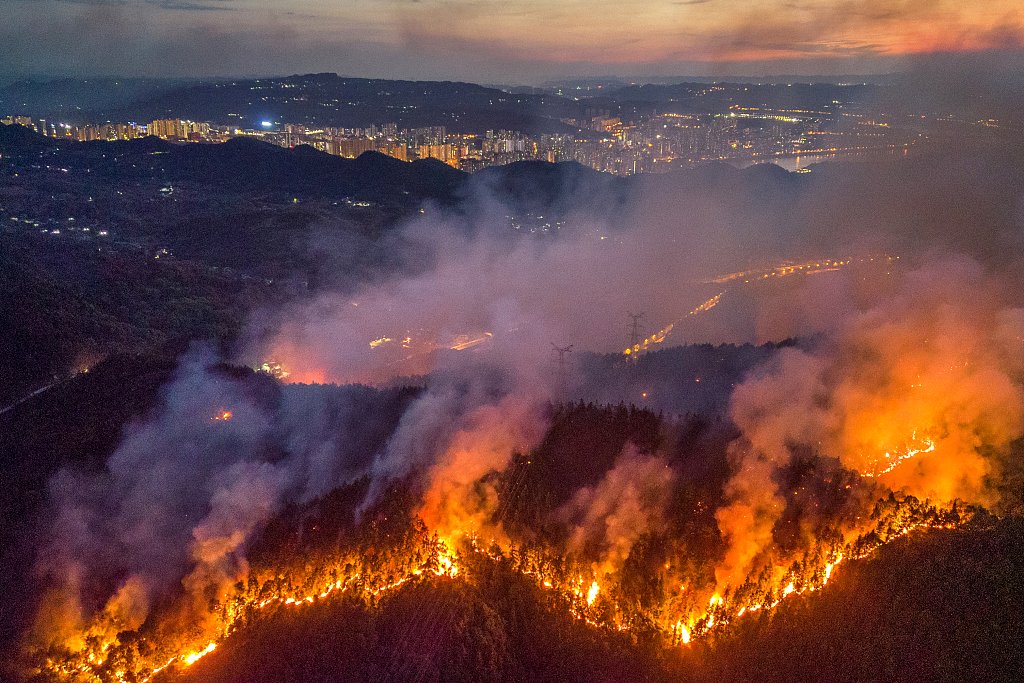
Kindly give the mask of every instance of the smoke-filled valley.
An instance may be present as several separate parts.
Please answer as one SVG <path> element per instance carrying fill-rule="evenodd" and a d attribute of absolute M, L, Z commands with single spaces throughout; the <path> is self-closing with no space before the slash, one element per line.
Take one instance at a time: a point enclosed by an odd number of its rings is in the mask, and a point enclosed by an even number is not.
<path fill-rule="evenodd" d="M 0 413 L 0 453 L 11 478 L 0 501 L 11 526 L 1 537 L 12 588 L 5 635 L 10 675 L 33 681 L 97 681 L 808 680 L 1015 680 L 1022 675 L 1024 464 L 1024 147 L 1001 139 L 965 149 L 944 141 L 906 159 L 821 165 L 802 175 L 765 165 L 739 170 L 722 166 L 619 180 L 567 165 L 510 167 L 467 177 L 450 196 L 421 198 L 378 234 L 353 236 L 323 216 L 302 240 L 318 280 L 298 293 L 259 299 L 228 338 L 179 344 L 171 356 L 112 354 L 86 371 Z"/>

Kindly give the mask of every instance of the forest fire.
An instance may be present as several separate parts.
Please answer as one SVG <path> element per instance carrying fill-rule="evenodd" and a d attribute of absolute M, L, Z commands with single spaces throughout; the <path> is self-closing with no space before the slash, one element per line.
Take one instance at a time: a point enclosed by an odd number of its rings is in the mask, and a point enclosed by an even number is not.
<path fill-rule="evenodd" d="M 146 682 L 190 667 L 217 650 L 237 632 L 280 609 L 304 609 L 344 593 L 372 607 L 411 584 L 441 579 L 476 584 L 490 567 L 502 567 L 529 579 L 546 602 L 590 626 L 615 632 L 652 631 L 667 645 L 686 645 L 728 631 L 733 623 L 826 587 L 842 564 L 871 556 L 879 547 L 918 530 L 955 528 L 971 518 L 973 511 L 951 497 L 932 504 L 891 486 L 883 476 L 914 458 L 944 461 L 952 454 L 930 429 L 913 430 L 902 446 L 851 459 L 850 468 L 823 473 L 821 496 L 810 506 L 829 505 L 835 512 L 815 520 L 787 546 L 776 544 L 771 535 L 784 518 L 767 516 L 749 502 L 771 494 L 763 509 L 798 504 L 801 487 L 781 490 L 772 481 L 750 477 L 762 461 L 734 460 L 733 476 L 713 517 L 721 544 L 702 551 L 687 550 L 690 540 L 672 534 L 666 506 L 676 477 L 668 460 L 627 446 L 599 481 L 575 492 L 549 516 L 547 524 L 564 530 L 542 541 L 510 522 L 524 502 L 525 480 L 538 454 L 512 459 L 513 443 L 538 443 L 538 437 L 508 428 L 511 419 L 536 427 L 538 419 L 530 404 L 520 404 L 510 402 L 486 405 L 455 434 L 423 484 L 422 499 L 408 499 L 405 512 L 369 515 L 367 531 L 353 532 L 353 542 L 303 553 L 300 546 L 270 563 L 226 565 L 201 603 L 186 593 L 144 620 L 133 615 L 134 588 L 127 584 L 65 640 L 38 653 L 38 670 L 54 681 Z M 874 414 L 863 442 L 896 432 L 892 406 Z M 732 457 L 767 444 L 740 410 L 735 416 L 753 442 L 732 446 Z M 630 565 L 645 564 L 644 582 L 651 587 L 641 603 L 635 596 L 637 577 Z M 230 421 L 233 411 L 222 407 L 212 419 Z M 396 521 L 376 532 L 371 530 L 392 516 Z M 750 400 L 746 393 L 738 391 L 737 402 Z M 656 564 L 639 553 L 653 551 Z M 758 514 L 768 521 L 760 532 Z"/>
<path fill-rule="evenodd" d="M 124 0 L 18 3 L 0 115 L 0 277 L 7 285 L 0 412 L 0 553 L 6 590 L 0 605 L 0 679 L 33 683 L 282 683 L 413 681 L 733 681 L 1018 680 L 1024 661 L 1024 331 L 1024 127 L 1024 11 L 1008 0 L 988 13 L 913 2 L 883 13 L 836 2 L 757 4 L 738 13 L 694 0 L 613 11 L 496 5 L 478 16 L 449 3 L 402 3 L 392 28 L 359 2 L 262 21 L 252 2 Z M 20 71 L 73 72 L 97 54 L 147 74 L 125 51 L 162 63 L 167 79 L 18 80 Z M 540 51 L 446 39 L 454 29 L 523 22 L 543 32 Z M 480 73 L 554 75 L 535 89 L 471 83 Z M 672 63 L 701 64 L 708 82 L 670 82 Z M 74 47 L 67 55 L 24 35 L 28 24 Z M 740 63 L 787 78 L 730 82 Z M 829 73 L 883 71 L 882 77 L 805 77 L 822 62 Z M 118 124 L 113 114 L 150 111 L 155 121 Z M 381 74 L 330 74 L 332 62 Z M 176 11 L 239 4 L 243 12 Z M 258 59 L 296 71 L 275 78 Z M 87 113 L 112 121 L 54 123 Z M 624 38 L 597 45 L 603 27 Z"/>
<path fill-rule="evenodd" d="M 444 543 L 421 526 L 386 555 L 392 559 L 383 564 L 357 548 L 346 554 L 298 564 L 297 572 L 276 570 L 254 573 L 219 599 L 211 614 L 202 618 L 215 624 L 211 639 L 193 635 L 180 644 L 172 630 L 147 643 L 154 634 L 122 641 L 122 635 L 96 627 L 91 632 L 110 634 L 101 638 L 87 637 L 85 649 L 65 651 L 63 657 L 49 656 L 41 669 L 56 680 L 86 680 L 147 681 L 167 670 L 189 667 L 217 649 L 219 642 L 273 608 L 302 608 L 341 593 L 350 593 L 372 603 L 413 580 L 440 577 L 472 582 L 478 563 L 511 563 L 515 570 L 534 580 L 538 588 L 566 603 L 574 616 L 595 627 L 629 631 L 633 618 L 612 589 L 607 595 L 596 577 L 574 569 L 575 561 L 558 560 L 547 550 L 539 552 L 492 539 L 483 543 L 475 531 L 455 535 Z M 784 599 L 821 589 L 832 579 L 836 567 L 847 558 L 865 558 L 883 544 L 919 529 L 954 527 L 969 518 L 963 510 L 937 508 L 906 498 L 880 501 L 868 524 L 842 545 L 811 546 L 794 566 L 770 565 L 738 585 L 726 585 L 706 598 L 703 610 L 683 597 L 690 592 L 684 584 L 649 615 L 668 641 L 685 645 L 720 630 L 744 615 L 775 607 Z M 664 566 L 665 578 L 673 577 L 671 565 Z"/>
<path fill-rule="evenodd" d="M 261 393 L 207 369 L 181 375 L 160 418 L 138 426 L 112 460 L 126 483 L 111 488 L 112 499 L 82 501 L 67 487 L 72 515 L 138 498 L 148 503 L 122 512 L 130 529 L 149 522 L 149 503 L 163 488 L 133 487 L 143 463 L 165 463 L 197 430 L 202 437 L 184 471 L 223 456 L 223 464 L 201 477 L 184 476 L 174 504 L 195 492 L 196 479 L 209 483 L 178 539 L 180 574 L 150 591 L 151 574 L 130 563 L 105 577 L 116 588 L 89 603 L 73 582 L 71 610 L 31 656 L 43 680 L 136 682 L 170 678 L 193 665 L 197 674 L 232 651 L 232 635 L 286 610 L 307 610 L 339 596 L 375 611 L 420 589 L 454 585 L 480 588 L 498 574 L 551 612 L 578 624 L 674 647 L 720 637 L 792 600 L 823 590 L 846 566 L 915 531 L 958 528 L 998 499 L 986 486 L 1001 464 L 987 453 L 1005 453 L 1024 422 L 1016 360 L 1018 315 L 990 307 L 960 309 L 930 305 L 934 281 L 946 279 L 949 268 L 914 276 L 915 292 L 842 322 L 822 342 L 780 346 L 728 391 L 728 413 L 712 424 L 700 415 L 665 418 L 635 406 L 554 405 L 542 377 L 521 368 L 490 367 L 478 354 L 448 354 L 451 364 L 421 387 L 402 389 L 279 386 L 257 377 Z M 486 333 L 453 338 L 446 348 L 465 351 L 492 338 Z M 697 316 L 719 304 L 721 292 L 687 313 Z M 222 422 L 244 414 L 225 429 L 193 429 L 209 422 Z M 306 422 L 322 412 L 324 419 L 309 431 Z M 689 386 L 693 370 L 675 378 Z"/>
<path fill-rule="evenodd" d="M 186 666 L 190 666 L 203 657 L 216 649 L 216 643 L 211 642 L 206 647 L 201 650 L 184 655 L 181 659 L 182 664 Z"/>
<path fill-rule="evenodd" d="M 458 558 L 438 539 L 422 538 L 420 545 L 407 547 L 409 554 L 398 561 L 405 571 L 395 578 L 387 572 L 369 575 L 354 568 L 347 575 L 341 567 L 353 568 L 353 564 L 340 557 L 336 560 L 331 575 L 340 577 L 324 586 L 311 575 L 301 577 L 302 584 L 293 588 L 279 585 L 273 577 L 255 593 L 245 591 L 224 596 L 213 614 L 205 616 L 217 622 L 217 637 L 203 646 L 189 645 L 175 645 L 182 639 L 189 640 L 193 637 L 170 633 L 165 635 L 166 641 L 154 643 L 147 648 L 152 653 L 147 657 L 141 653 L 145 642 L 133 641 L 121 644 L 113 633 L 105 638 L 98 637 L 99 630 L 84 639 L 86 647 L 79 651 L 66 650 L 61 657 L 47 657 L 40 671 L 56 680 L 115 681 L 119 683 L 146 683 L 162 672 L 191 666 L 217 649 L 219 641 L 265 611 L 275 608 L 302 608 L 341 593 L 354 593 L 365 600 L 374 601 L 419 577 L 432 576 L 453 578 L 459 574 Z M 147 660 L 158 657 L 160 653 L 174 652 L 180 646 L 180 651 L 167 657 L 161 664 L 147 664 Z M 313 585 L 312 591 L 301 586 Z"/>

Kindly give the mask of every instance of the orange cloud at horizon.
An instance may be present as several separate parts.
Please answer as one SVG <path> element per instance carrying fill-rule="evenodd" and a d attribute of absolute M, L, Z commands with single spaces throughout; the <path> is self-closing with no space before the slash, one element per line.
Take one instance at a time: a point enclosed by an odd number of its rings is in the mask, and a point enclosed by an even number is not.
<path fill-rule="evenodd" d="M 638 63 L 671 62 L 725 62 L 908 56 L 936 52 L 972 51 L 1024 46 L 1024 6 L 1015 0 L 994 0 L 978 5 L 941 0 L 798 0 L 790 3 L 732 0 L 684 0 L 673 2 L 640 2 L 628 0 L 611 4 L 570 0 L 552 5 L 525 0 L 503 4 L 450 2 L 436 3 L 426 1 L 410 11 L 407 4 L 398 19 L 400 39 L 428 49 L 479 49 L 486 45 L 511 57 L 549 62 Z"/>

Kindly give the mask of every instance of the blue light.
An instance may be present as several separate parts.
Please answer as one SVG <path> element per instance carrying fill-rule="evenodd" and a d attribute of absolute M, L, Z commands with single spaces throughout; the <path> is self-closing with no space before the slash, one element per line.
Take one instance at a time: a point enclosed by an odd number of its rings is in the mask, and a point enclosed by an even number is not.
<path fill-rule="evenodd" d="M 268 120 L 265 120 L 261 122 L 261 126 L 265 128 L 269 128 L 273 126 L 273 122 Z"/>

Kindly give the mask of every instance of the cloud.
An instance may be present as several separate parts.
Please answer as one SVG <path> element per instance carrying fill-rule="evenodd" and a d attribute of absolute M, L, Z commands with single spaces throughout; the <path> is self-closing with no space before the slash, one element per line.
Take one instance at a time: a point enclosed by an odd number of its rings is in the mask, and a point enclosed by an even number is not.
<path fill-rule="evenodd" d="M 164 9 L 175 10 L 223 11 L 238 9 L 229 5 L 235 0 L 145 0 L 147 3 L 152 4 Z"/>
<path fill-rule="evenodd" d="M 532 82 L 567 76 L 794 72 L 859 73 L 896 70 L 906 54 L 948 50 L 958 52 L 1020 44 L 1024 31 L 1024 13 L 1010 1 L 979 14 L 949 2 L 836 2 L 766 7 L 732 0 L 632 5 L 604 12 L 600 6 L 511 4 L 485 10 L 476 3 L 404 3 L 328 5 L 299 2 L 265 11 L 228 0 L 14 0 L 0 33 L 0 62 L 7 74 L 70 75 L 202 76 L 333 71 L 370 76 Z M 492 29 L 496 21 L 505 27 L 500 33 Z"/>
<path fill-rule="evenodd" d="M 35 2 L 54 2 L 64 4 L 127 7 L 133 4 L 138 5 L 151 5 L 162 9 L 181 10 L 223 10 L 236 9 L 229 6 L 237 0 L 29 0 Z"/>

